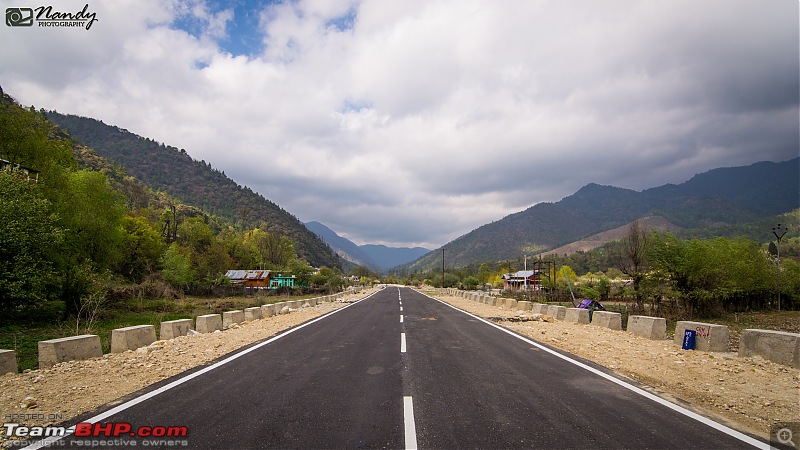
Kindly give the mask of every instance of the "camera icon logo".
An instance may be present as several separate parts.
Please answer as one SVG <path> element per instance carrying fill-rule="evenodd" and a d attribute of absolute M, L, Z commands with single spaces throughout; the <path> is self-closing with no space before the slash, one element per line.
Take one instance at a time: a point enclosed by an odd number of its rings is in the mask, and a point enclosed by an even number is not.
<path fill-rule="evenodd" d="M 29 8 L 6 8 L 6 25 L 10 27 L 28 27 L 33 25 L 33 9 Z"/>

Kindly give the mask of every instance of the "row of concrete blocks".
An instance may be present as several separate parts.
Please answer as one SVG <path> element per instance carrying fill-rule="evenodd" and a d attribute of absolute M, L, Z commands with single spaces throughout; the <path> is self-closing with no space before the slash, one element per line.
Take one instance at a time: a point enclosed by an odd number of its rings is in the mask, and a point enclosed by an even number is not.
<path fill-rule="evenodd" d="M 589 324 L 611 329 L 621 331 L 621 314 L 607 311 L 594 311 L 590 321 L 589 310 L 542 304 L 505 298 L 496 298 L 482 294 L 453 290 L 449 294 L 494 306 L 549 315 L 559 320 L 576 323 Z M 777 363 L 800 369 L 800 334 L 768 330 L 748 329 L 741 334 L 738 354 L 742 357 L 759 356 Z M 688 321 L 678 321 L 673 342 L 677 345 L 682 346 L 685 330 L 692 329 L 696 331 L 695 350 L 713 352 L 729 352 L 729 331 L 727 326 L 707 323 Z M 666 340 L 666 318 L 633 315 L 628 317 L 627 332 L 653 340 Z"/>
<path fill-rule="evenodd" d="M 259 319 L 285 313 L 305 307 L 311 307 L 322 303 L 335 301 L 345 295 L 341 293 L 322 297 L 270 304 L 217 314 L 212 314 L 197 316 L 194 329 L 192 319 L 183 319 L 161 322 L 160 327 L 160 339 L 165 340 L 187 335 L 193 329 L 199 333 L 210 333 L 228 328 L 235 324 Z M 40 368 L 46 368 L 61 362 L 84 359 L 102 356 L 101 342 L 98 335 L 82 335 L 71 337 L 40 341 L 38 345 Z M 155 327 L 151 325 L 141 325 L 121 328 L 112 330 L 111 341 L 111 353 L 119 353 L 150 345 L 156 341 Z M 0 374 L 18 371 L 15 352 L 11 350 L 0 350 Z"/>

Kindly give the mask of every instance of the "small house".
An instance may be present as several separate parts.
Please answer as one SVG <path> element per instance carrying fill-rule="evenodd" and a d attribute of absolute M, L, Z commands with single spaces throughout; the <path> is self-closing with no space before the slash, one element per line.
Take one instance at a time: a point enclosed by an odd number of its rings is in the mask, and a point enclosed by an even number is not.
<path fill-rule="evenodd" d="M 32 180 L 38 183 L 39 175 L 39 171 L 16 164 L 4 159 L 0 159 L 0 171 L 4 171 L 8 172 L 17 173 L 23 177 L 29 182 Z"/>
<path fill-rule="evenodd" d="M 502 276 L 504 289 L 509 290 L 520 290 L 541 289 L 541 276 L 539 270 L 529 270 L 527 271 L 520 271 L 513 273 L 507 273 Z"/>
<path fill-rule="evenodd" d="M 225 274 L 226 277 L 230 279 L 231 284 L 236 285 L 242 285 L 248 288 L 267 288 L 271 287 L 271 274 L 269 270 L 228 270 Z"/>
<path fill-rule="evenodd" d="M 288 276 L 284 276 L 280 274 L 272 277 L 270 284 L 270 288 L 275 289 L 282 287 L 295 287 L 295 275 Z"/>

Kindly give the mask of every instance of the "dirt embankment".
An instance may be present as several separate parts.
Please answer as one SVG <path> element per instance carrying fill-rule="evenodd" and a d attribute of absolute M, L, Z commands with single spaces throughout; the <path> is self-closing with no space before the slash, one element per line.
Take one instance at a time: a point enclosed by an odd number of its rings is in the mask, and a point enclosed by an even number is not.
<path fill-rule="evenodd" d="M 670 340 L 659 341 L 649 340 L 626 332 L 575 323 L 532 321 L 520 322 L 504 320 L 518 317 L 519 311 L 506 310 L 457 297 L 436 296 L 454 306 L 484 318 L 493 317 L 494 321 L 523 335 L 607 367 L 618 374 L 651 386 L 653 392 L 669 400 L 677 398 L 689 403 L 700 412 L 732 427 L 768 439 L 770 426 L 777 422 L 800 422 L 800 370 L 774 363 L 759 357 L 741 358 L 735 353 L 715 353 L 700 351 L 684 351 Z"/>

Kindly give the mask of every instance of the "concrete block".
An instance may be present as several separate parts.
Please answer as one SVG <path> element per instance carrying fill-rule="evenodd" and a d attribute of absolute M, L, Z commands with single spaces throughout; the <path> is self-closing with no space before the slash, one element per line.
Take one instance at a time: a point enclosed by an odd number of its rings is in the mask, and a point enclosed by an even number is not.
<path fill-rule="evenodd" d="M 727 326 L 707 323 L 687 321 L 678 321 L 676 327 L 674 341 L 677 346 L 682 346 L 684 333 L 687 329 L 696 331 L 695 349 L 704 351 L 715 352 L 728 352 L 729 348 L 729 331 Z"/>
<path fill-rule="evenodd" d="M 530 311 L 532 307 L 532 303 L 527 301 L 519 301 L 517 304 L 517 309 L 523 311 Z"/>
<path fill-rule="evenodd" d="M 222 329 L 222 318 L 220 314 L 210 314 L 206 315 L 196 316 L 196 331 L 199 333 L 210 333 Z"/>
<path fill-rule="evenodd" d="M 0 375 L 7 373 L 18 373 L 18 368 L 15 351 L 11 350 L 0 349 Z"/>
<path fill-rule="evenodd" d="M 662 318 L 646 316 L 637 316 L 633 315 L 628 317 L 627 330 L 629 332 L 653 340 L 661 340 L 666 339 L 666 320 Z"/>
<path fill-rule="evenodd" d="M 121 328 L 112 330 L 111 339 L 111 353 L 119 353 L 143 347 L 155 342 L 156 338 L 155 327 L 152 325 L 140 325 Z"/>
<path fill-rule="evenodd" d="M 314 298 L 310 298 L 312 299 L 308 299 L 304 300 L 303 305 L 303 307 L 306 307 L 306 305 L 309 307 L 313 307 L 317 305 L 317 300 Z"/>
<path fill-rule="evenodd" d="M 231 325 L 241 323 L 245 321 L 245 312 L 242 310 L 236 310 L 230 311 L 223 312 L 222 317 L 222 325 L 223 329 L 228 329 Z"/>
<path fill-rule="evenodd" d="M 99 336 L 95 335 L 80 335 L 71 337 L 48 340 L 38 342 L 39 368 L 46 368 L 62 362 L 85 359 L 102 356 L 102 350 Z"/>
<path fill-rule="evenodd" d="M 621 313 L 602 311 L 594 311 L 592 317 L 591 321 L 591 325 L 593 325 L 618 331 L 622 330 L 621 323 Z"/>
<path fill-rule="evenodd" d="M 776 363 L 800 369 L 800 334 L 768 330 L 752 329 L 745 329 L 740 336 L 739 351 L 739 356 L 743 357 L 756 356 L 760 356 Z"/>
<path fill-rule="evenodd" d="M 262 317 L 262 312 L 261 307 L 249 307 L 244 309 L 244 321 L 251 321 L 263 318 Z"/>
<path fill-rule="evenodd" d="M 566 313 L 567 308 L 563 306 L 549 305 L 546 314 L 556 319 L 560 320 L 564 320 Z"/>
<path fill-rule="evenodd" d="M 518 301 L 514 299 L 505 299 L 503 306 L 504 309 L 515 310 L 517 309 Z"/>
<path fill-rule="evenodd" d="M 161 322 L 159 335 L 160 339 L 165 340 L 187 335 L 190 329 L 192 329 L 192 319 L 179 319 L 177 320 Z"/>
<path fill-rule="evenodd" d="M 549 316 L 548 312 L 549 306 L 546 304 L 534 303 L 532 306 L 531 310 L 533 313 L 544 314 L 548 314 Z"/>
<path fill-rule="evenodd" d="M 569 322 L 584 324 L 590 324 L 589 310 L 580 308 L 567 308 L 565 314 L 564 321 Z"/>
<path fill-rule="evenodd" d="M 261 306 L 262 313 L 262 317 L 270 317 L 276 315 L 277 312 L 274 304 L 266 304 Z"/>

